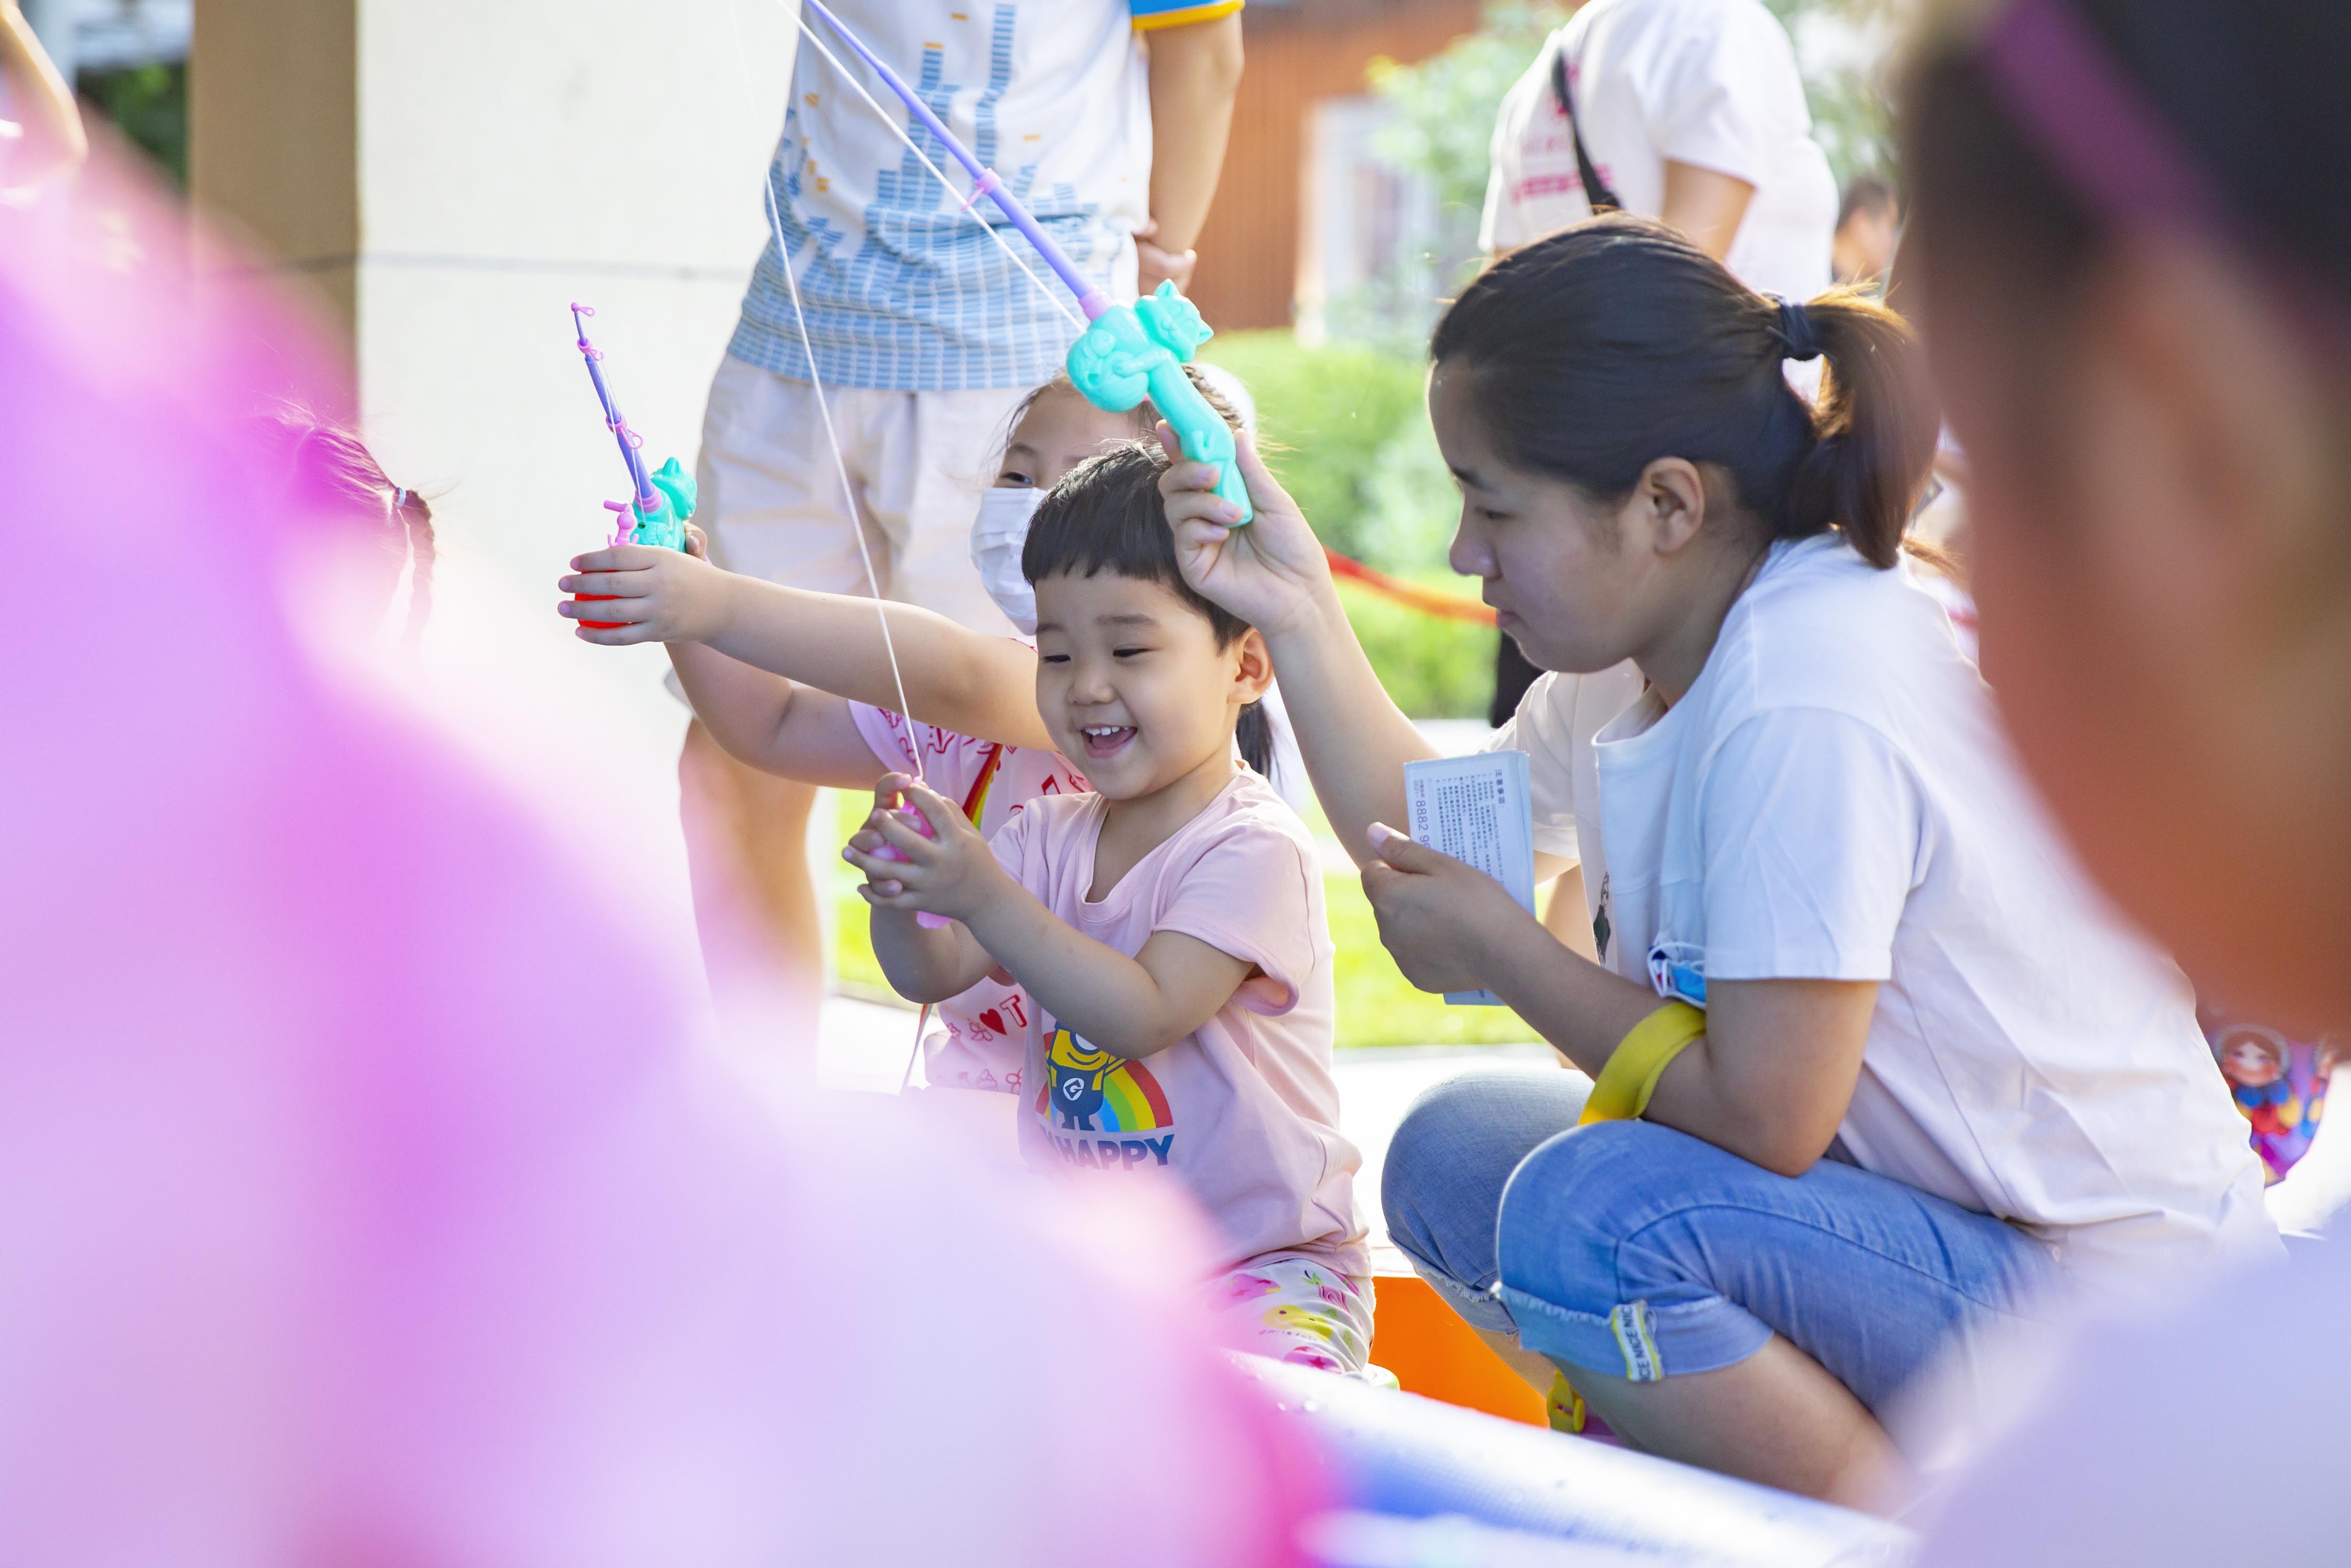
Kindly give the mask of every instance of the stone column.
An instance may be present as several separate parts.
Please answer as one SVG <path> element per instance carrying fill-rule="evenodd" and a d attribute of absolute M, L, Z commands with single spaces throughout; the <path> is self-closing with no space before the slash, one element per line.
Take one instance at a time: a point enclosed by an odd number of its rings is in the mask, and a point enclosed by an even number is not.
<path fill-rule="evenodd" d="M 601 543 L 627 481 L 573 344 L 569 303 L 590 302 L 613 389 L 653 462 L 673 454 L 694 465 L 705 395 L 766 232 L 760 182 L 782 122 L 796 35 L 788 0 L 204 0 L 196 8 L 191 75 L 193 194 L 201 206 L 246 231 L 279 266 L 320 289 L 353 353 L 363 434 L 393 479 L 434 498 L 443 558 L 426 659 L 446 689 L 538 756 L 532 787 L 558 791 L 567 772 L 593 768 L 631 799 L 625 824 L 602 827 L 658 875 L 628 896 L 656 901 L 688 946 L 693 941 L 676 827 L 674 763 L 685 712 L 658 686 L 667 661 L 658 649 L 603 650 L 577 643 L 551 610 L 567 558 Z"/>

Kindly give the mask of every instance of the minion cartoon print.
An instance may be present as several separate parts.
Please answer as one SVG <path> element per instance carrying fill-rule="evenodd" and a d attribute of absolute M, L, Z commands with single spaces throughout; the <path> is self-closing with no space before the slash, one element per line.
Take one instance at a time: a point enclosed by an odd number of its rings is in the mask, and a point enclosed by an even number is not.
<path fill-rule="evenodd" d="M 1175 1144 L 1174 1115 L 1164 1089 L 1144 1062 L 1097 1049 L 1071 1030 L 1047 1020 L 1046 1082 L 1040 1086 L 1033 1108 L 1044 1121 L 1053 1146 L 1068 1163 L 1097 1169 L 1159 1168 L 1169 1165 Z"/>

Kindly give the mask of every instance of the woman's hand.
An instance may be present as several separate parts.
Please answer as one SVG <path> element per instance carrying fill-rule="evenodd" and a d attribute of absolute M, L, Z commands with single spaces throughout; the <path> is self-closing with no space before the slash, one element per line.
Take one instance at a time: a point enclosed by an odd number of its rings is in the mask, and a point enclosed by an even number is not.
<path fill-rule="evenodd" d="M 580 627 L 575 633 L 582 640 L 604 645 L 625 645 L 647 642 L 699 643 L 725 630 L 730 574 L 707 562 L 707 543 L 700 530 L 687 527 L 685 552 L 649 546 L 620 545 L 576 557 L 571 563 L 577 574 L 559 579 L 559 591 L 587 597 L 587 601 L 567 599 L 559 602 L 558 613 L 572 620 L 619 623 L 604 628 Z"/>
<path fill-rule="evenodd" d="M 1237 435 L 1238 462 L 1254 508 L 1253 522 L 1236 528 L 1237 508 L 1216 496 L 1217 465 L 1186 460 L 1171 428 L 1162 422 L 1157 435 L 1173 460 L 1160 484 L 1180 570 L 1193 589 L 1273 638 L 1297 628 L 1335 602 L 1335 592 L 1323 549 L 1294 501 L 1269 474 L 1246 432 Z"/>
<path fill-rule="evenodd" d="M 1379 860 L 1362 872 L 1362 884 L 1375 914 L 1382 940 L 1405 977 L 1423 991 L 1441 993 L 1487 989 L 1491 980 L 1485 963 L 1499 949 L 1497 935 L 1510 923 L 1537 924 L 1492 876 L 1375 822 L 1366 835 Z"/>
<path fill-rule="evenodd" d="M 875 809 L 842 852 L 842 858 L 868 876 L 857 891 L 874 908 L 930 914 L 968 921 L 1014 883 L 998 864 L 987 842 L 953 803 L 904 773 L 886 774 L 875 788 Z M 901 798 L 932 827 L 936 837 L 928 837 L 898 813 Z M 904 858 L 887 858 L 881 852 L 886 844 Z"/>

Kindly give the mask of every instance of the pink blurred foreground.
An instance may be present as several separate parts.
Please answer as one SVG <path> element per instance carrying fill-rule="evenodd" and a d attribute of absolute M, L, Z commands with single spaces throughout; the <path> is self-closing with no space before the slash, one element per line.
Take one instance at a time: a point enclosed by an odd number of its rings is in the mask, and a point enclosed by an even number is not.
<path fill-rule="evenodd" d="M 568 1564 L 1286 1563 L 1307 1479 L 1274 1445 L 1270 1418 L 1217 1364 L 1160 1256 L 1018 1181 L 956 1165 L 891 1104 L 821 1095 L 782 1115 L 746 1093 L 643 956 L 625 911 L 590 896 L 552 833 L 479 779 L 429 727 L 340 684 L 304 652 L 280 603 L 288 558 L 331 524 L 290 515 L 241 421 L 272 396 L 346 407 L 345 381 L 292 310 L 241 272 L 191 282 L 183 219 L 100 167 L 65 210 L 0 211 L 0 477 L 15 649 L 0 676 L 0 1563 L 463 1568 Z"/>

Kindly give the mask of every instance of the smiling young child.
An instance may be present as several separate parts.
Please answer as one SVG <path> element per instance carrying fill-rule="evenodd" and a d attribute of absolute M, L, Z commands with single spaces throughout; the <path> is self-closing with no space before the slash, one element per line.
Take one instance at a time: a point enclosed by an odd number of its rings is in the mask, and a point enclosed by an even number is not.
<path fill-rule="evenodd" d="M 723 571 L 703 559 L 699 532 L 689 529 L 690 554 L 624 546 L 581 557 L 574 563 L 614 599 L 559 606 L 562 613 L 611 624 L 580 631 L 583 640 L 611 644 L 664 639 L 687 701 L 722 748 L 745 765 L 814 785 L 866 789 L 890 771 L 918 770 L 985 831 L 993 831 L 1038 795 L 1084 792 L 1088 782 L 1038 729 L 1031 704 L 1033 657 L 1024 644 L 977 632 L 914 607 L 891 606 L 893 639 L 910 696 L 934 698 L 987 728 L 916 723 L 895 711 L 902 702 L 872 599 L 792 589 Z M 1076 465 L 1150 428 L 1155 411 L 1102 412 L 1060 375 L 1037 389 L 1014 414 L 992 486 L 985 492 L 971 536 L 972 558 L 991 597 L 1024 634 L 1035 629 L 1034 599 L 1018 566 L 1030 516 L 1043 493 Z M 936 1008 L 923 1040 L 924 1075 L 930 1086 L 1017 1093 L 1024 1086 L 1021 1038 L 1030 1005 L 1019 988 L 986 977 Z M 1013 702 L 1030 711 L 1008 740 L 998 710 Z M 977 699 L 998 693 L 1008 699 L 988 706 Z M 568 592 L 590 579 L 565 577 Z"/>
<path fill-rule="evenodd" d="M 894 986 L 918 1001 L 953 997 L 1001 966 L 1025 987 L 1036 1011 L 1027 1031 L 1021 1145 L 1031 1163 L 1105 1181 L 1179 1181 L 1219 1228 L 1224 1260 L 1208 1289 L 1260 1354 L 1335 1371 L 1363 1371 L 1372 1326 L 1368 1257 L 1351 1188 L 1360 1156 L 1340 1134 L 1332 1066 L 1333 968 L 1318 863 L 1309 831 L 1254 768 L 1265 767 L 1268 735 L 1257 706 L 1272 676 L 1260 634 L 1190 591 L 1178 572 L 1157 486 L 1165 458 L 1138 443 L 1075 469 L 1039 507 L 1022 556 L 1038 608 L 1037 707 L 1062 752 L 1082 768 L 1094 794 L 1041 797 L 986 840 L 945 797 L 901 773 L 882 780 L 874 815 L 843 854 L 867 874 L 875 950 Z M 927 839 L 893 810 L 904 795 L 937 836 Z M 957 924 L 925 930 L 916 912 L 950 915 Z"/>

